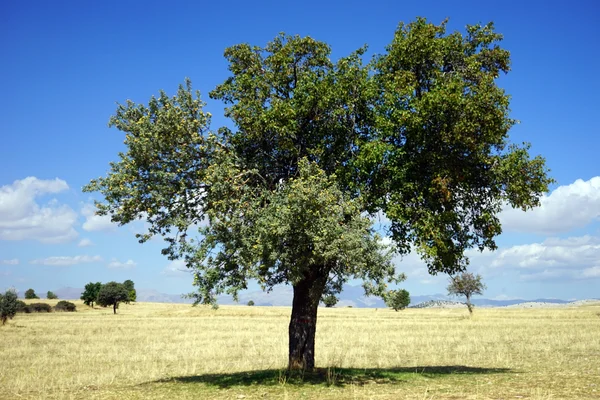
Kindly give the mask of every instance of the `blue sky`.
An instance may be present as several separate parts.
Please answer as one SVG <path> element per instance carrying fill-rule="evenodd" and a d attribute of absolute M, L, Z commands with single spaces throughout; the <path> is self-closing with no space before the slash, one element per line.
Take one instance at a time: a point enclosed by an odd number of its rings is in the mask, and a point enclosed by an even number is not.
<path fill-rule="evenodd" d="M 225 47 L 242 42 L 264 45 L 280 32 L 312 36 L 331 45 L 335 59 L 367 43 L 370 55 L 384 51 L 398 23 L 423 16 L 436 23 L 450 17 L 449 30 L 462 30 L 466 24 L 493 21 L 505 38 L 503 46 L 512 53 L 512 71 L 498 82 L 512 97 L 512 116 L 522 122 L 510 131 L 513 142 L 531 141 L 533 154 L 544 154 L 557 182 L 538 210 L 527 214 L 507 209 L 502 215 L 505 231 L 498 241 L 500 248 L 496 253 L 472 254 L 471 270 L 482 274 L 488 286 L 486 298 L 577 298 L 600 297 L 600 134 L 598 126 L 600 7 L 595 1 L 468 2 L 397 1 L 211 2 L 104 1 L 100 2 L 62 1 L 21 1 L 0 3 L 0 80 L 4 89 L 0 101 L 2 120 L 0 150 L 0 290 L 13 286 L 22 291 L 32 286 L 36 291 L 54 290 L 65 286 L 83 287 L 86 282 L 133 279 L 138 288 L 151 288 L 168 294 L 191 291 L 191 277 L 160 255 L 161 241 L 139 245 L 133 236 L 143 225 L 116 227 L 91 213 L 92 197 L 80 190 L 91 178 L 104 175 L 122 147 L 123 134 L 106 126 L 117 101 L 145 102 L 161 88 L 171 94 L 187 76 L 203 94 L 215 128 L 229 123 L 222 116 L 223 105 L 209 100 L 207 93 L 229 75 L 223 54 Z M 447 277 L 429 277 L 415 255 L 396 261 L 409 278 L 403 285 L 413 294 L 444 293 Z"/>

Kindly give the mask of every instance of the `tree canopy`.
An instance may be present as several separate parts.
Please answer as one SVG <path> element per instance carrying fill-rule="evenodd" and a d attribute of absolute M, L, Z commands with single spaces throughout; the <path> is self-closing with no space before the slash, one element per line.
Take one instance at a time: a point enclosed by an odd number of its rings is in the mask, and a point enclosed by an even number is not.
<path fill-rule="evenodd" d="M 475 275 L 469 272 L 464 272 L 452 277 L 451 275 L 449 284 L 447 288 L 449 295 L 457 296 L 460 295 L 466 297 L 466 304 L 471 315 L 473 312 L 473 306 L 470 300 L 471 300 L 472 295 L 482 295 L 484 290 L 486 289 L 486 285 L 482 281 L 481 275 Z"/>
<path fill-rule="evenodd" d="M 102 282 L 97 282 L 95 283 L 91 282 L 85 285 L 84 291 L 81 295 L 80 299 L 84 301 L 84 304 L 89 306 L 93 308 L 94 302 L 97 302 L 98 295 L 102 286 Z"/>
<path fill-rule="evenodd" d="M 35 293 L 34 289 L 30 288 L 31 289 L 26 290 L 24 294 L 25 299 L 39 299 L 39 296 Z"/>
<path fill-rule="evenodd" d="M 387 283 L 397 283 L 404 278 L 390 262 L 393 250 L 403 254 L 415 249 L 427 264 L 431 274 L 463 272 L 468 263 L 465 253 L 467 248 L 496 249 L 494 238 L 502 231 L 497 214 L 505 204 L 525 210 L 535 206 L 551 182 L 542 157 L 530 158 L 527 145 L 511 145 L 507 133 L 515 122 L 509 115 L 509 97 L 495 82 L 500 75 L 509 71 L 509 52 L 499 46 L 502 36 L 494 31 L 493 24 L 468 26 L 465 33 L 446 33 L 445 22 L 438 26 L 421 19 L 408 24 L 400 24 L 386 52 L 364 63 L 365 47 L 332 62 L 330 46 L 309 37 L 279 35 L 264 47 L 239 44 L 224 50 L 231 75 L 209 94 L 227 105 L 225 115 L 231 119 L 236 128 L 210 129 L 210 115 L 188 79 L 173 98 L 162 91 L 145 105 L 128 101 L 118 107 L 109 124 L 125 133 L 125 150 L 106 176 L 91 181 L 84 190 L 102 192 L 105 200 L 97 204 L 99 215 L 110 215 L 113 222 L 124 224 L 144 218 L 150 228 L 138 236 L 142 243 L 159 234 L 169 244 L 162 252 L 171 259 L 183 259 L 194 272 L 195 300 L 200 303 L 213 303 L 220 292 L 234 295 L 247 287 L 248 280 L 257 280 L 266 291 L 283 282 L 294 287 L 290 337 L 290 368 L 313 368 L 317 306 L 323 295 L 336 295 L 348 279 L 362 279 L 366 294 L 384 295 Z M 391 246 L 373 230 L 371 216 L 382 212 L 390 221 Z"/>
<path fill-rule="evenodd" d="M 387 306 L 397 311 L 405 309 L 410 303 L 410 296 L 408 291 L 404 289 L 399 289 L 397 290 L 391 290 L 384 296 L 384 300 Z"/>
<path fill-rule="evenodd" d="M 97 297 L 96 301 L 98 305 L 105 307 L 109 306 L 113 306 L 113 313 L 116 314 L 116 310 L 121 302 L 129 303 L 129 293 L 127 289 L 124 284 L 112 281 L 102 285 Z"/>

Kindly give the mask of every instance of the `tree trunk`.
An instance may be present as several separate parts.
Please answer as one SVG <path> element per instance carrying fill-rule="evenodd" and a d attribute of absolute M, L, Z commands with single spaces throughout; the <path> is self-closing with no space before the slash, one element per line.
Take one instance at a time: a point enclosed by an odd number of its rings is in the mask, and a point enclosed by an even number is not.
<path fill-rule="evenodd" d="M 471 316 L 473 313 L 473 307 L 470 301 L 470 296 L 468 295 L 466 296 L 467 300 L 466 302 L 468 309 L 468 310 Z"/>
<path fill-rule="evenodd" d="M 116 314 L 117 304 L 118 303 L 114 303 L 113 306 L 113 310 L 114 314 Z"/>
<path fill-rule="evenodd" d="M 315 340 L 318 305 L 322 296 L 327 278 L 327 274 L 323 274 L 318 276 L 310 276 L 293 286 L 294 292 L 291 320 L 289 326 L 289 357 L 288 370 L 301 370 L 310 371 L 314 369 L 315 363 Z"/>

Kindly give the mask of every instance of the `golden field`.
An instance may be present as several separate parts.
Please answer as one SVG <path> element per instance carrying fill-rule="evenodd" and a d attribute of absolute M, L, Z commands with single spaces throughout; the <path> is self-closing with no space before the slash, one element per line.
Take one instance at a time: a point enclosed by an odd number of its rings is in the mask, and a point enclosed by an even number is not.
<path fill-rule="evenodd" d="M 600 305 L 544 309 L 476 309 L 474 317 L 469 319 L 467 309 L 410 309 L 399 312 L 381 309 L 320 308 L 317 328 L 316 359 L 319 370 L 312 374 L 288 377 L 285 370 L 287 359 L 287 326 L 291 309 L 282 307 L 221 306 L 218 310 L 181 304 L 140 303 L 121 306 L 116 316 L 109 307 L 92 309 L 77 301 L 77 313 L 19 314 L 0 330 L 0 399 L 381 399 L 600 399 Z"/>

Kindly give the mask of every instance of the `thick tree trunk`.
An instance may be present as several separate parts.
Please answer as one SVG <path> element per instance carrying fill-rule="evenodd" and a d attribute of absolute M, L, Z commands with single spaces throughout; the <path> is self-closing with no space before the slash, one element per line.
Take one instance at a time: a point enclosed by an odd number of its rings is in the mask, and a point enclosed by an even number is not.
<path fill-rule="evenodd" d="M 311 276 L 293 286 L 294 294 L 291 318 L 289 326 L 289 359 L 288 370 L 303 370 L 310 371 L 314 369 L 315 363 L 315 340 L 318 304 L 322 296 L 326 281 L 327 275 L 325 274 L 317 277 Z"/>
<path fill-rule="evenodd" d="M 114 314 L 116 314 L 117 304 L 118 303 L 114 303 L 113 306 L 113 310 Z"/>

